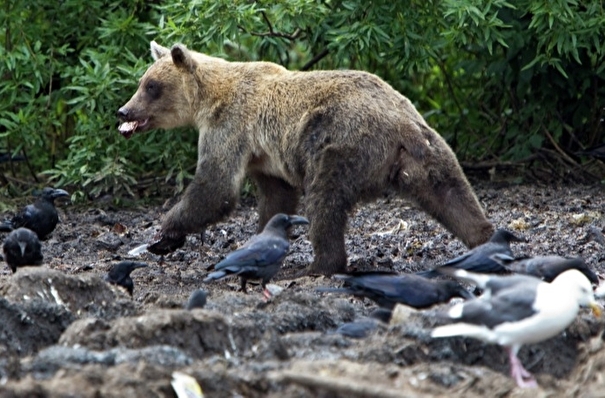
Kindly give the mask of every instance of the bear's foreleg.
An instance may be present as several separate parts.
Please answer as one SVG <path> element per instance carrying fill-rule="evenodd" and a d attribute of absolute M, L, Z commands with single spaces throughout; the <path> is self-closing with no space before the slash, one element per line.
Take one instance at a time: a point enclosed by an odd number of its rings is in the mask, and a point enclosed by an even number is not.
<path fill-rule="evenodd" d="M 237 176 L 222 174 L 218 171 L 214 172 L 210 167 L 198 167 L 198 171 L 186 190 L 182 199 L 165 216 L 160 230 L 147 250 L 156 254 L 166 254 L 175 250 L 183 245 L 187 234 L 201 231 L 208 225 L 221 221 L 234 209 L 238 201 L 238 196 L 243 173 L 238 173 Z"/>
<path fill-rule="evenodd" d="M 307 174 L 314 177 L 305 187 L 306 216 L 310 219 L 309 235 L 314 251 L 314 259 L 309 268 L 309 273 L 330 275 L 346 271 L 347 259 L 344 236 L 348 218 L 347 214 L 353 207 L 357 200 L 356 185 L 356 177 L 360 171 L 356 170 L 357 165 L 352 164 L 346 159 L 355 159 L 355 156 L 346 156 L 337 149 L 324 149 L 318 169 Z"/>
<path fill-rule="evenodd" d="M 332 198 L 330 193 L 326 194 L 322 192 L 310 194 L 307 200 L 307 215 L 310 220 L 309 237 L 313 245 L 314 259 L 308 270 L 310 274 L 320 274 L 331 275 L 337 273 L 346 272 L 347 258 L 345 247 L 344 236 L 347 220 L 347 214 L 345 206 Z"/>

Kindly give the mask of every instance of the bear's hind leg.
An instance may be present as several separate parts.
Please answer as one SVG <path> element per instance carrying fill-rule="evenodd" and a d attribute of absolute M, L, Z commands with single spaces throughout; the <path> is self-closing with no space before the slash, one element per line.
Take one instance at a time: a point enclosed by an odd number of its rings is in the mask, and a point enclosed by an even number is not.
<path fill-rule="evenodd" d="M 492 234 L 494 229 L 492 225 L 487 219 L 454 154 L 443 140 L 433 140 L 431 150 L 425 150 L 423 156 L 415 156 L 413 152 L 400 150 L 399 159 L 391 173 L 397 177 L 400 190 L 404 195 L 412 198 L 419 204 L 422 209 L 434 218 L 464 243 L 467 247 L 474 247 L 487 241 Z"/>

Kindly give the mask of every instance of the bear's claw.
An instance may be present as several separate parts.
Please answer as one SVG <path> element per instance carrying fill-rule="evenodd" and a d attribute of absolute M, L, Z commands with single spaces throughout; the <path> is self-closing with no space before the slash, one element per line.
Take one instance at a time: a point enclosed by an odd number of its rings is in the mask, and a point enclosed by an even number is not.
<path fill-rule="evenodd" d="M 164 255 L 174 251 L 179 248 L 183 246 L 186 240 L 186 236 L 171 237 L 160 233 L 154 237 L 153 243 L 152 241 L 147 248 L 147 251 L 157 255 Z"/>

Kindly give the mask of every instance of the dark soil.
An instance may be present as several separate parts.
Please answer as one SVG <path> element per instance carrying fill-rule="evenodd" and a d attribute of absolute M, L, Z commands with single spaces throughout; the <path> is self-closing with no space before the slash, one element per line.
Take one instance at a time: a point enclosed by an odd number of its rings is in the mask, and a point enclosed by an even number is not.
<path fill-rule="evenodd" d="M 437 321 L 435 314 L 448 305 L 421 311 L 399 308 L 396 320 L 389 325 L 379 325 L 366 337 L 358 340 L 333 333 L 341 324 L 365 317 L 376 307 L 370 302 L 344 296 L 315 293 L 315 286 L 338 286 L 331 278 L 302 276 L 313 256 L 304 226 L 295 228 L 290 254 L 273 283 L 284 289 L 271 300 L 265 303 L 259 286 L 250 286 L 248 295 L 237 291 L 240 282 L 234 278 L 203 285 L 202 280 L 212 266 L 256 232 L 257 215 L 254 200 L 245 200 L 226 222 L 209 227 L 203 236 L 189 236 L 185 247 L 163 258 L 146 253 L 137 258 L 150 266 L 133 272 L 135 286 L 133 299 L 121 289 L 101 280 L 111 264 L 129 257 L 128 251 L 150 240 L 166 207 L 123 209 L 60 206 L 61 222 L 49 240 L 43 243 L 44 266 L 20 269 L 14 276 L 5 265 L 0 278 L 0 397 L 134 397 L 175 396 L 170 384 L 172 371 L 178 370 L 196 378 L 207 397 L 264 397 L 533 396 L 600 396 L 605 390 L 605 352 L 602 337 L 605 322 L 583 311 L 565 333 L 543 343 L 524 347 L 519 354 L 526 367 L 536 375 L 541 390 L 520 390 L 510 378 L 506 353 L 499 347 L 464 338 L 432 340 L 428 334 Z M 475 189 L 492 222 L 527 238 L 527 243 L 513 243 L 513 251 L 519 255 L 553 254 L 581 256 L 599 273 L 605 272 L 603 231 L 605 202 L 602 186 L 524 186 L 480 183 Z M 430 268 L 465 251 L 465 247 L 443 228 L 405 200 L 386 198 L 360 207 L 351 214 L 346 240 L 350 270 L 391 270 L 403 273 Z M 182 307 L 191 292 L 201 287 L 209 291 L 207 307 L 186 312 Z"/>

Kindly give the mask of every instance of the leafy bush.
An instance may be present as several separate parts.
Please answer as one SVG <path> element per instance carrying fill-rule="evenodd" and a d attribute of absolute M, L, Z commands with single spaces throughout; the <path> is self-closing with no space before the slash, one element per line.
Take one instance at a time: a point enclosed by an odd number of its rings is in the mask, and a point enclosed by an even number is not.
<path fill-rule="evenodd" d="M 158 187 L 158 179 L 181 191 L 195 168 L 196 133 L 190 129 L 169 134 L 154 131 L 126 140 L 117 133 L 115 112 L 135 92 L 137 81 L 151 61 L 148 44 L 152 38 L 167 46 L 180 41 L 194 49 L 232 60 L 269 60 L 295 70 L 349 68 L 366 70 L 380 75 L 415 102 L 430 124 L 444 135 L 461 159 L 470 161 L 522 159 L 555 150 L 562 154 L 602 142 L 602 119 L 605 106 L 603 44 L 605 16 L 599 1 L 489 0 L 398 1 L 326 0 L 290 0 L 279 2 L 263 0 L 118 1 L 98 0 L 87 2 L 68 0 L 56 3 L 38 0 L 8 0 L 0 12 L 0 149 L 27 154 L 30 166 L 38 175 L 43 171 L 53 184 L 74 186 L 79 198 L 111 191 L 117 196 L 138 194 L 132 190 L 144 187 Z"/>

